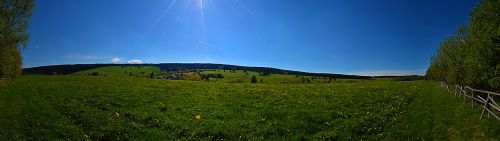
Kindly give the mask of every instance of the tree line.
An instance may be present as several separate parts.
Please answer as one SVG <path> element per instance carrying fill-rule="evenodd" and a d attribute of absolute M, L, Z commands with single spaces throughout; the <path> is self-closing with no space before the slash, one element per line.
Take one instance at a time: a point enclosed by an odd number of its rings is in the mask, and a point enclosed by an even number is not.
<path fill-rule="evenodd" d="M 425 76 L 427 80 L 440 81 L 446 81 L 451 84 L 465 85 L 480 89 L 495 91 L 500 91 L 500 0 L 480 0 L 477 4 L 475 8 L 471 11 L 468 24 L 460 26 L 453 35 L 443 40 L 437 49 L 435 53 L 431 58 L 430 65 Z"/>

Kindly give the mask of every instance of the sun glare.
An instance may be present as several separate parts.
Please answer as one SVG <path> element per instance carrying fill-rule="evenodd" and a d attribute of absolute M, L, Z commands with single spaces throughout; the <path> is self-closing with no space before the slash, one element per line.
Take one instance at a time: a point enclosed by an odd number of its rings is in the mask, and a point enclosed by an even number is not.
<path fill-rule="evenodd" d="M 203 8 L 204 0 L 197 0 L 197 3 L 196 3 L 199 9 L 202 10 L 203 10 Z"/>

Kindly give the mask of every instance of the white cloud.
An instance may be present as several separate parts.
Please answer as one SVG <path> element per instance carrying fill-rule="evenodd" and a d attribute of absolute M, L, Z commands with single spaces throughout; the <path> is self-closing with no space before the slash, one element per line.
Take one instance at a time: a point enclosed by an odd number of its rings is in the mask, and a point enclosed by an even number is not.
<path fill-rule="evenodd" d="M 112 57 L 111 61 L 114 63 L 122 62 L 121 61 L 121 59 L 117 57 Z"/>
<path fill-rule="evenodd" d="M 130 64 L 142 64 L 144 63 L 140 60 L 131 60 L 127 62 Z"/>

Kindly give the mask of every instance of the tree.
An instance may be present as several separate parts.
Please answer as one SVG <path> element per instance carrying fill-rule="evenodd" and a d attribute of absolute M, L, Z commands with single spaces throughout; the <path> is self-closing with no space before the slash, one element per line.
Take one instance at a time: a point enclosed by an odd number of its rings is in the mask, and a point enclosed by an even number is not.
<path fill-rule="evenodd" d="M 257 83 L 257 79 L 255 75 L 254 74 L 251 78 L 251 83 Z"/>
<path fill-rule="evenodd" d="M 446 80 L 451 83 L 456 84 L 464 85 L 464 79 L 465 75 L 464 64 L 463 64 L 466 53 L 465 51 L 466 47 L 466 30 L 465 26 L 460 26 L 457 30 L 454 36 L 453 36 L 446 40 L 447 42 L 448 40 L 449 48 L 445 60 L 446 61 L 448 66 L 448 70 Z"/>
<path fill-rule="evenodd" d="M 28 40 L 29 36 L 27 32 L 28 24 L 28 20 L 31 18 L 34 1 L 32 0 L 1 0 L 0 3 L 0 77 L 4 77 L 11 78 L 15 77 L 21 74 L 22 58 L 20 54 L 20 49 L 26 48 L 26 44 Z"/>
<path fill-rule="evenodd" d="M 498 81 L 500 77 L 500 74 L 496 71 L 500 64 L 500 21 L 498 17 L 500 17 L 500 1 L 496 0 L 481 0 L 477 6 L 473 10 L 470 15 L 471 15 L 468 28 L 467 40 L 469 43 L 468 53 L 464 63 L 466 64 L 465 71 L 467 75 L 466 81 L 468 85 L 475 86 L 484 89 L 500 90 L 500 86 Z"/>
<path fill-rule="evenodd" d="M 496 0 L 480 0 L 480 1 L 470 14 L 468 25 L 459 27 L 454 35 L 445 39 L 437 49 L 435 54 L 431 57 L 431 61 L 428 69 L 426 73 L 426 80 L 443 81 L 449 82 L 447 83 L 471 86 L 477 89 L 482 89 L 496 91 L 500 91 L 500 20 L 497 18 L 500 17 L 500 1 Z"/>

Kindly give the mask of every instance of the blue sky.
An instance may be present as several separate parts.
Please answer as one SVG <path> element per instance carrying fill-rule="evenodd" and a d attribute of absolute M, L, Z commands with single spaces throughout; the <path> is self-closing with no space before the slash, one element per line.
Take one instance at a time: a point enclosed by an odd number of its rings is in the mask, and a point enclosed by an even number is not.
<path fill-rule="evenodd" d="M 303 71 L 370 75 L 393 74 L 423 74 L 429 63 L 429 58 L 442 40 L 453 33 L 459 25 L 467 22 L 469 12 L 477 2 L 473 0 L 73 0 L 69 1 L 57 0 L 38 0 L 30 23 L 28 48 L 23 51 L 24 67 L 58 64 L 99 63 L 159 63 L 178 62 L 219 63 L 252 66 L 264 66 Z"/>

